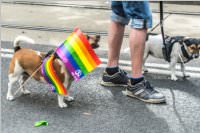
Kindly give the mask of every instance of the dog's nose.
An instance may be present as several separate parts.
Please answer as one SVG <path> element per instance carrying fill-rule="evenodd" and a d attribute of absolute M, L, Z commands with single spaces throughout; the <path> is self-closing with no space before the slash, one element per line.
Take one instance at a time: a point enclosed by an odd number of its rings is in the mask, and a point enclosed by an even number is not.
<path fill-rule="evenodd" d="M 199 54 L 193 54 L 195 55 L 192 57 L 197 58 L 199 57 Z"/>
<path fill-rule="evenodd" d="M 100 39 L 100 35 L 96 35 L 96 38 L 99 39 Z"/>

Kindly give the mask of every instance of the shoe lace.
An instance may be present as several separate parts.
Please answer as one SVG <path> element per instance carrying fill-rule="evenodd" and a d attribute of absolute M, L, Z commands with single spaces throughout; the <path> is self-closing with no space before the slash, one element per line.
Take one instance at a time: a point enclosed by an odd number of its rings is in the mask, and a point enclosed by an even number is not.
<path fill-rule="evenodd" d="M 121 75 L 126 76 L 128 73 L 125 71 L 121 69 L 119 69 Z"/>
<path fill-rule="evenodd" d="M 154 88 L 152 87 L 154 86 L 150 86 L 152 85 L 148 82 L 150 81 L 146 81 L 145 80 L 144 85 L 147 91 L 151 94 L 155 92 Z"/>
<path fill-rule="evenodd" d="M 126 82 L 128 81 L 127 72 L 126 72 L 123 70 L 119 69 L 119 73 L 121 77 L 121 81 Z"/>

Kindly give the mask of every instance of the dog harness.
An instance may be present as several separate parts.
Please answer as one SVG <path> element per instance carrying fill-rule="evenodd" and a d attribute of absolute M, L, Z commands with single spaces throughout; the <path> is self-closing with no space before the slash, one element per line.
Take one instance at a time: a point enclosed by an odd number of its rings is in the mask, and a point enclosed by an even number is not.
<path fill-rule="evenodd" d="M 166 54 L 169 56 L 166 56 L 166 59 L 169 63 L 171 61 L 170 58 L 172 50 L 174 44 L 178 42 L 181 44 L 182 43 L 182 39 L 185 37 L 181 36 L 171 37 L 166 35 L 164 38 L 165 44 L 165 48 Z"/>
<path fill-rule="evenodd" d="M 167 53 L 167 55 L 170 55 L 165 59 L 169 62 L 171 61 L 170 58 L 172 50 L 174 44 L 178 42 L 181 46 L 181 50 L 182 54 L 186 59 L 187 60 L 182 63 L 186 63 L 193 59 L 192 56 L 189 55 L 184 45 L 183 38 L 184 40 L 184 36 L 177 36 L 175 37 L 165 36 L 164 41 L 165 39 L 165 49 Z"/>
<path fill-rule="evenodd" d="M 164 22 L 163 15 L 163 1 L 160 1 L 160 25 L 162 37 L 163 42 L 163 46 L 162 50 L 163 56 L 166 61 L 170 62 L 170 57 L 173 45 L 174 45 L 174 43 L 178 42 L 182 45 L 181 46 L 182 55 L 188 60 L 184 61 L 182 62 L 185 63 L 186 63 L 193 59 L 193 57 L 188 54 L 187 50 L 186 50 L 182 40 L 183 38 L 183 36 L 172 37 L 166 36 L 165 37 L 164 31 L 163 20 Z"/>

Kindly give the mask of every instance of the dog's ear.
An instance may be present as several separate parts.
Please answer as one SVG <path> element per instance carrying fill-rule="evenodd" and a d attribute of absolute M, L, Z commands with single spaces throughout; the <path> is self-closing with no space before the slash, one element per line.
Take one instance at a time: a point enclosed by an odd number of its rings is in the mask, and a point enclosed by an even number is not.
<path fill-rule="evenodd" d="M 187 38 L 186 37 L 183 41 L 183 43 L 187 44 L 185 45 L 187 46 L 191 45 L 191 40 Z"/>
<path fill-rule="evenodd" d="M 175 37 L 177 41 L 181 44 L 183 44 L 185 40 L 185 36 L 177 36 Z"/>
<path fill-rule="evenodd" d="M 90 37 L 87 33 L 86 36 L 88 41 L 90 38 Z"/>
<path fill-rule="evenodd" d="M 96 35 L 96 37 L 99 41 L 101 36 L 100 35 Z"/>
<path fill-rule="evenodd" d="M 200 39 L 198 39 L 198 45 L 200 45 Z"/>

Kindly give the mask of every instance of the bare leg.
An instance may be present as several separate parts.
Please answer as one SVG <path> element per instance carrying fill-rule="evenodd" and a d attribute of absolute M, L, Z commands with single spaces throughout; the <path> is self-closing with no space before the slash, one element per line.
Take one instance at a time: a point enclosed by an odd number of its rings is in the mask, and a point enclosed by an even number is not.
<path fill-rule="evenodd" d="M 124 33 L 125 26 L 119 23 L 112 21 L 109 28 L 108 39 L 109 46 L 108 57 L 108 62 L 107 66 L 109 67 L 113 66 L 117 66 L 118 64 L 118 63 L 120 52 L 121 47 Z"/>
<path fill-rule="evenodd" d="M 130 49 L 131 53 L 132 69 L 132 77 L 137 78 L 142 76 L 142 69 L 143 59 L 144 49 L 145 45 L 146 37 L 147 30 L 145 29 L 131 29 L 129 40 L 130 40 Z"/>
<path fill-rule="evenodd" d="M 145 63 L 149 55 L 149 50 L 146 46 L 145 49 L 143 59 L 143 73 L 147 73 L 148 71 L 149 70 L 145 67 Z"/>

